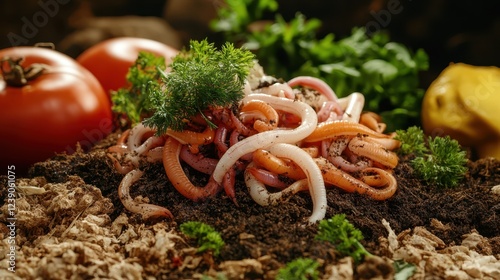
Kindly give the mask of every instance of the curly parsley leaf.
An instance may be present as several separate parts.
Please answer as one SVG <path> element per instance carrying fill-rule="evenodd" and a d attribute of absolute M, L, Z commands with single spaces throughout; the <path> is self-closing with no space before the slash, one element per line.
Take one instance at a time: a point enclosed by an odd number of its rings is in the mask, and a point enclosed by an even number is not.
<path fill-rule="evenodd" d="M 402 141 L 398 153 L 402 155 L 416 155 L 410 162 L 415 172 L 424 180 L 439 187 L 455 187 L 465 175 L 467 171 L 466 165 L 468 161 L 467 155 L 458 142 L 448 136 L 442 137 L 430 137 L 425 138 L 424 131 L 419 127 L 413 126 L 405 130 L 397 130 L 395 139 Z"/>
<path fill-rule="evenodd" d="M 149 93 L 160 88 L 160 74 L 159 70 L 164 70 L 166 67 L 165 62 L 165 58 L 146 52 L 140 52 L 136 61 L 129 69 L 126 78 L 129 84 L 129 86 L 122 88 L 112 93 L 111 97 L 113 104 L 112 110 L 127 118 L 134 124 L 139 122 L 145 117 L 151 115 L 151 105 Z"/>
<path fill-rule="evenodd" d="M 332 218 L 320 221 L 318 231 L 315 239 L 327 241 L 333 244 L 338 252 L 343 256 L 351 256 L 355 262 L 359 262 L 366 256 L 371 255 L 360 242 L 363 238 L 362 232 L 349 222 L 346 218 L 345 214 L 336 214 Z"/>
<path fill-rule="evenodd" d="M 415 158 L 411 163 L 416 172 L 426 181 L 434 184 L 438 187 L 454 187 L 462 180 L 467 170 L 466 164 L 468 160 L 466 152 L 462 150 L 461 146 L 456 140 L 452 139 L 448 136 L 443 137 L 428 138 L 429 153 Z"/>
<path fill-rule="evenodd" d="M 401 143 L 400 149 L 399 147 L 398 152 L 401 155 L 408 155 L 413 154 L 417 156 L 421 156 L 428 152 L 428 149 L 426 145 L 424 132 L 420 127 L 416 126 L 412 126 L 405 130 L 397 130 L 396 133 L 395 140 L 399 140 Z"/>
<path fill-rule="evenodd" d="M 180 230 L 188 237 L 196 239 L 199 246 L 198 252 L 203 252 L 209 250 L 213 251 L 214 255 L 216 256 L 220 254 L 220 251 L 225 244 L 222 238 L 218 232 L 211 226 L 201 222 L 190 221 L 184 223 L 180 225 Z"/>
<path fill-rule="evenodd" d="M 283 268 L 279 269 L 278 274 L 276 277 L 276 280 L 286 280 L 290 279 L 303 280 L 312 280 L 319 279 L 319 270 L 318 272 L 319 263 L 313 259 L 307 258 L 299 258 L 290 262 Z"/>
<path fill-rule="evenodd" d="M 235 48 L 233 44 L 226 42 L 219 51 L 213 44 L 204 41 L 191 41 L 189 50 L 185 50 L 175 57 L 170 65 L 172 71 L 163 75 L 163 87 L 152 90 L 150 96 L 151 105 L 154 112 L 152 116 L 144 121 L 145 125 L 156 128 L 158 134 L 162 134 L 169 128 L 175 130 L 182 130 L 185 122 L 197 114 L 209 109 L 224 106 L 229 106 L 243 98 L 243 91 L 244 81 L 253 64 L 254 56 L 250 51 L 240 48 Z"/>

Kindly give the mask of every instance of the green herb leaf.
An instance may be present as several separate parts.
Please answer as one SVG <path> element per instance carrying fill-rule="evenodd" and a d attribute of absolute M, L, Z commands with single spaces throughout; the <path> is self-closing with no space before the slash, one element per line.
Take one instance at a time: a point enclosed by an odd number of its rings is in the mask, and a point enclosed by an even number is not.
<path fill-rule="evenodd" d="M 278 274 L 275 280 L 287 280 L 291 279 L 302 280 L 312 280 L 319 279 L 319 270 L 318 272 L 319 263 L 313 259 L 307 258 L 299 258 L 290 262 L 283 268 L 279 269 Z"/>
<path fill-rule="evenodd" d="M 162 88 L 154 88 L 150 95 L 150 101 L 154 112 L 152 116 L 144 121 L 145 125 L 156 128 L 159 135 L 164 134 L 168 128 L 175 130 L 182 130 L 186 121 L 205 110 L 222 106 L 229 106 L 239 101 L 243 96 L 243 90 L 244 81 L 253 63 L 254 56 L 250 51 L 235 47 L 229 43 L 224 44 L 220 50 L 206 40 L 201 41 L 191 41 L 189 50 L 182 52 L 174 58 L 170 66 L 172 71 L 164 75 Z"/>
<path fill-rule="evenodd" d="M 143 118 L 152 114 L 151 109 L 150 97 L 149 96 L 151 91 L 159 90 L 160 86 L 160 75 L 159 70 L 164 70 L 166 67 L 164 58 L 147 52 L 140 52 L 136 61 L 130 68 L 126 78 L 130 85 L 112 93 L 111 97 L 113 104 L 112 110 L 121 114 L 129 119 L 134 124 L 140 122 Z"/>
<path fill-rule="evenodd" d="M 438 187 L 455 187 L 463 177 L 467 171 L 466 165 L 468 161 L 466 152 L 462 150 L 461 146 L 456 140 L 452 139 L 448 136 L 442 137 L 431 137 L 425 138 L 423 130 L 419 127 L 413 126 L 405 130 L 397 130 L 395 139 L 401 141 L 401 145 L 397 152 L 401 155 L 415 155 L 415 158 L 411 160 L 411 164 L 416 173 L 422 178 L 430 184 L 434 184 Z"/>
<path fill-rule="evenodd" d="M 320 221 L 318 231 L 315 239 L 327 241 L 333 244 L 338 252 L 343 256 L 351 256 L 355 262 L 359 262 L 366 256 L 371 255 L 363 246 L 360 242 L 363 238 L 362 232 L 349 222 L 346 218 L 345 214 L 337 214 L 329 219 Z"/>
<path fill-rule="evenodd" d="M 448 136 L 442 137 L 428 138 L 429 154 L 416 158 L 412 160 L 412 165 L 416 172 L 426 181 L 433 183 L 438 187 L 454 187 L 462 180 L 467 170 L 466 164 L 468 160 L 467 157 L 466 152 L 462 150 L 458 142 Z"/>
<path fill-rule="evenodd" d="M 424 131 L 421 128 L 416 126 L 412 126 L 405 130 L 397 130 L 396 133 L 395 139 L 400 141 L 401 145 L 397 152 L 401 155 L 408 155 L 413 154 L 417 156 L 421 156 L 428 152 L 428 148 L 426 147 Z"/>
<path fill-rule="evenodd" d="M 214 228 L 204 223 L 200 222 L 193 221 L 189 221 L 184 223 L 180 225 L 180 230 L 187 236 L 191 238 L 197 239 L 198 245 L 199 245 L 198 252 L 203 252 L 209 250 L 213 251 L 214 255 L 216 256 L 220 254 L 220 251 L 225 244 L 222 238 L 218 232 L 216 232 Z"/>

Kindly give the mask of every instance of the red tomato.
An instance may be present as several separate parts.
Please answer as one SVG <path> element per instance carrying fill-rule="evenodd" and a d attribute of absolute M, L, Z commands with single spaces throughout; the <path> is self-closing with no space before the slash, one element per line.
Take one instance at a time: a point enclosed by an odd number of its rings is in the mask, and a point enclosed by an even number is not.
<path fill-rule="evenodd" d="M 16 58 L 24 57 L 20 65 L 25 68 L 40 62 L 48 66 L 44 72 L 23 86 L 11 86 L 7 81 L 7 75 L 3 72 L 4 80 L 0 75 L 0 126 L 1 130 L 0 143 L 0 163 L 5 169 L 7 165 L 15 165 L 17 172 L 24 173 L 30 165 L 36 162 L 45 160 L 57 153 L 66 152 L 70 155 L 76 148 L 76 143 L 80 142 L 82 148 L 89 148 L 112 131 L 112 114 L 108 97 L 95 77 L 73 59 L 54 50 L 34 47 L 16 47 L 0 50 L 0 60 L 7 57 Z M 7 72 L 11 70 L 7 62 L 2 62 L 3 69 Z"/>
<path fill-rule="evenodd" d="M 127 85 L 126 76 L 129 69 L 135 62 L 140 51 L 147 51 L 165 57 L 167 66 L 178 52 L 178 50 L 156 41 L 147 39 L 130 37 L 121 37 L 111 39 L 101 42 L 86 50 L 81 55 L 77 57 L 77 61 L 91 72 L 100 82 L 104 89 L 108 94 L 112 90 L 114 91 Z"/>

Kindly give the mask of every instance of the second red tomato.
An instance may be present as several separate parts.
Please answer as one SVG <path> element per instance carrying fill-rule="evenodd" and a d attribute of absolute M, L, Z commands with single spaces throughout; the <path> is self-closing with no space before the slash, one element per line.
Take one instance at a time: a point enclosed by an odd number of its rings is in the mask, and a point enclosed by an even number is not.
<path fill-rule="evenodd" d="M 91 72 L 100 82 L 104 89 L 109 95 L 110 91 L 114 91 L 127 85 L 126 74 L 137 58 L 140 51 L 147 51 L 165 57 L 167 66 L 171 62 L 172 58 L 178 53 L 178 50 L 157 41 L 147 39 L 130 37 L 120 37 L 104 41 L 84 51 L 81 55 L 77 57 L 77 61 Z"/>

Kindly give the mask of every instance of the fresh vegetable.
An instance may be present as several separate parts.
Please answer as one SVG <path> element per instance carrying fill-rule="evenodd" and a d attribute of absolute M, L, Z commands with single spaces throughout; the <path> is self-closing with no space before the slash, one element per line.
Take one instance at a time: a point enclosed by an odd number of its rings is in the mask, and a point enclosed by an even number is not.
<path fill-rule="evenodd" d="M 127 82 L 126 78 L 128 70 L 133 65 L 137 58 L 140 51 L 145 51 L 163 57 L 167 65 L 178 52 L 178 50 L 159 42 L 149 39 L 129 37 L 120 37 L 107 40 L 99 43 L 91 47 L 78 56 L 76 60 L 91 72 L 99 81 L 107 94 L 111 92 L 127 86 Z"/>
<path fill-rule="evenodd" d="M 422 106 L 422 125 L 426 135 L 447 135 L 456 140 L 462 145 L 471 149 L 475 156 L 480 158 L 493 157 L 500 159 L 500 115 L 498 111 L 500 100 L 500 68 L 491 66 L 487 67 L 474 66 L 461 63 L 450 64 L 429 87 L 426 92 Z"/>
<path fill-rule="evenodd" d="M 397 134 L 395 138 L 401 141 L 406 154 L 414 152 L 416 157 L 411 160 L 411 164 L 417 174 L 430 184 L 434 184 L 438 187 L 453 187 L 457 185 L 464 176 L 467 171 L 466 163 L 468 161 L 466 152 L 463 150 L 458 142 L 448 136 L 442 137 L 430 137 L 424 138 L 422 129 L 417 127 L 411 127 L 406 130 L 396 130 Z"/>
<path fill-rule="evenodd" d="M 366 256 L 371 255 L 360 242 L 363 238 L 362 232 L 349 222 L 346 218 L 345 214 L 337 214 L 330 218 L 320 221 L 317 234 L 315 239 L 327 241 L 334 245 L 338 253 L 342 256 L 351 256 L 355 262 L 359 262 Z"/>
<path fill-rule="evenodd" d="M 290 262 L 283 268 L 279 269 L 278 274 L 276 277 L 276 280 L 286 280 L 290 279 L 303 280 L 310 280 L 319 279 L 319 270 L 318 272 L 319 263 L 313 259 L 307 258 L 299 258 Z"/>
<path fill-rule="evenodd" d="M 165 133 L 168 128 L 175 130 L 182 130 L 185 121 L 200 113 L 204 116 L 203 111 L 220 107 L 230 106 L 240 100 L 243 96 L 243 87 L 245 79 L 253 63 L 254 56 L 247 50 L 235 47 L 229 43 L 224 44 L 220 50 L 206 40 L 201 41 L 191 41 L 189 50 L 184 51 L 172 60 L 170 73 L 164 73 L 163 79 L 164 87 L 153 89 L 150 94 L 153 115 L 143 122 L 148 126 L 156 128 L 159 135 Z"/>
<path fill-rule="evenodd" d="M 365 110 L 379 113 L 387 124 L 387 131 L 393 131 L 420 123 L 420 109 L 424 91 L 418 88 L 419 84 L 418 73 L 428 68 L 428 58 L 425 52 L 420 49 L 413 53 L 401 44 L 390 41 L 388 36 L 381 32 L 375 33 L 368 36 L 363 28 L 354 28 L 350 37 L 336 41 L 333 33 L 321 38 L 316 35 L 321 25 L 321 21 L 317 19 L 308 19 L 299 13 L 288 23 L 281 15 L 277 14 L 273 23 L 264 24 L 259 29 L 249 28 L 264 12 L 276 10 L 277 0 L 260 0 L 257 5 L 252 1 L 227 1 L 227 6 L 219 10 L 219 17 L 211 26 L 217 31 L 221 31 L 227 39 L 242 43 L 242 45 L 255 52 L 257 58 L 268 74 L 286 79 L 302 75 L 311 75 L 325 80 L 334 90 L 339 97 L 344 97 L 354 92 L 360 92 L 364 94 L 367 102 Z"/>
<path fill-rule="evenodd" d="M 112 114 L 109 100 L 96 78 L 88 71 L 71 58 L 54 50 L 36 47 L 16 47 L 0 50 L 1 68 L 0 91 L 0 112 L 2 116 L 0 123 L 3 133 L 0 139 L 0 161 L 3 166 L 14 165 L 19 173 L 25 172 L 32 163 L 45 160 L 58 153 L 75 151 L 77 141 L 85 149 L 89 148 L 112 131 Z"/>
<path fill-rule="evenodd" d="M 214 255 L 217 256 L 222 248 L 225 244 L 222 238 L 218 232 L 211 226 L 201 222 L 191 221 L 184 223 L 180 225 L 180 230 L 188 237 L 196 239 L 199 245 L 198 252 L 203 252 L 209 250 L 213 251 Z"/>

